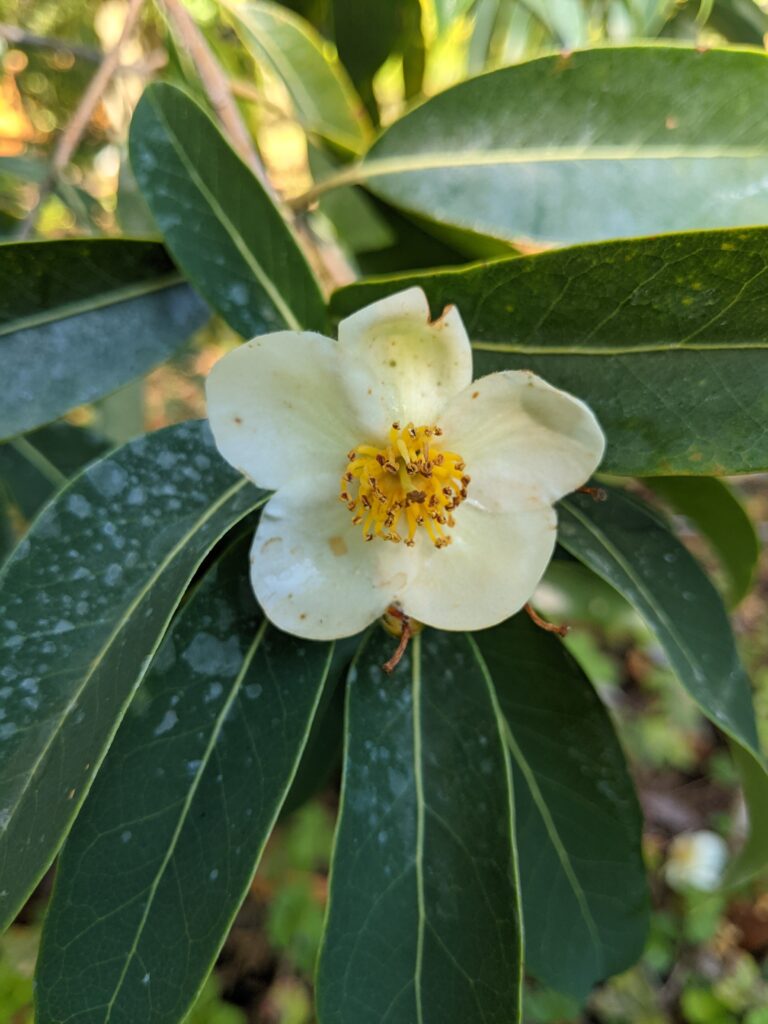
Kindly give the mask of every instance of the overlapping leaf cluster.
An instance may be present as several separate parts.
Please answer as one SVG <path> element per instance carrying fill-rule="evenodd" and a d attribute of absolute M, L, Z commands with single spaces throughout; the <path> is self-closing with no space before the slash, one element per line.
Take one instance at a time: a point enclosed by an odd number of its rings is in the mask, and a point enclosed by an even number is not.
<path fill-rule="evenodd" d="M 701 524 L 723 555 L 735 602 L 747 591 L 756 555 L 754 533 L 727 488 L 713 477 L 768 469 L 767 229 L 743 226 L 768 220 L 764 129 L 768 59 L 759 53 L 630 48 L 549 57 L 475 78 L 428 101 L 377 137 L 344 69 L 315 31 L 277 5 L 255 2 L 229 13 L 245 44 L 283 80 L 327 176 L 313 192 L 344 238 L 344 212 L 376 210 L 359 186 L 436 232 L 453 253 L 488 248 L 508 254 L 448 269 L 411 271 L 359 281 L 326 301 L 286 217 L 195 102 L 172 85 L 150 86 L 135 113 L 131 136 L 132 167 L 164 243 L 126 239 L 33 243 L 0 247 L 0 350 L 6 387 L 0 418 L 0 539 L 7 549 L 42 506 L 29 531 L 7 556 L 0 582 L 0 915 L 8 923 L 61 849 L 38 969 L 38 1020 L 170 1024 L 183 1019 L 217 955 L 281 808 L 303 797 L 339 753 L 335 725 L 344 716 L 344 777 L 318 991 L 320 1024 L 517 1021 L 523 971 L 575 996 L 632 963 L 642 948 L 649 914 L 637 800 L 610 717 L 583 672 L 558 639 L 519 617 L 475 636 L 424 632 L 390 678 L 381 672 L 392 643 L 379 629 L 345 644 L 309 643 L 280 634 L 264 619 L 247 588 L 245 539 L 265 497 L 219 460 L 204 422 L 168 427 L 104 455 L 101 440 L 52 420 L 138 376 L 169 355 L 207 315 L 199 296 L 243 337 L 284 327 L 327 330 L 331 320 L 412 283 L 423 287 L 436 313 L 450 302 L 459 306 L 474 343 L 477 372 L 526 367 L 587 400 L 601 419 L 610 443 L 604 469 L 615 477 L 604 504 L 576 495 L 559 506 L 561 547 L 626 597 L 653 631 L 685 689 L 732 745 L 755 823 L 768 811 L 768 784 L 750 696 L 722 600 L 665 520 L 615 479 L 638 476 Z M 731 869 L 732 879 L 747 877 L 768 861 L 766 835 L 757 827 Z M 575 244 L 530 256 L 513 247 L 531 241 Z M 391 211 L 384 237 L 396 244 L 401 216 Z"/>

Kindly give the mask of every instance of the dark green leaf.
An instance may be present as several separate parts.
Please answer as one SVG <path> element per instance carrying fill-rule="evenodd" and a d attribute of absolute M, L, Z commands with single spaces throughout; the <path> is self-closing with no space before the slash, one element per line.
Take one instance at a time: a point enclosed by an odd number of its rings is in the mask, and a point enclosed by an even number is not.
<path fill-rule="evenodd" d="M 500 715 L 492 688 L 474 657 L 470 641 L 463 635 L 429 632 L 417 638 L 391 677 L 379 667 L 392 653 L 393 639 L 377 629 L 354 667 L 348 686 L 347 740 L 341 810 L 332 869 L 329 916 L 318 976 L 318 1014 L 321 1024 L 463 1024 L 480 1021 L 514 1024 L 519 1018 L 521 952 L 509 769 Z"/>
<path fill-rule="evenodd" d="M 44 502 L 84 465 L 102 455 L 109 447 L 109 443 L 90 430 L 73 426 L 67 423 L 53 423 L 28 434 L 13 439 L 0 446 L 0 483 L 25 519 L 29 520 L 37 513 Z"/>
<path fill-rule="evenodd" d="M 524 614 L 499 626 L 476 633 L 473 641 L 493 683 L 508 726 L 514 776 L 515 810 L 527 967 L 540 980 L 562 992 L 584 998 L 596 983 L 632 965 L 642 952 L 649 918 L 648 894 L 641 852 L 642 816 L 624 757 L 609 717 L 586 676 L 558 639 L 535 626 Z"/>
<path fill-rule="evenodd" d="M 89 461 L 104 453 L 109 446 L 104 440 L 89 430 L 77 428 L 66 423 L 54 423 L 0 445 L 0 554 L 0 560 L 8 552 L 45 501 L 65 484 L 68 478 Z"/>
<path fill-rule="evenodd" d="M 745 509 L 731 488 L 721 480 L 704 477 L 664 477 L 646 479 L 646 483 L 678 511 L 690 519 L 694 525 L 711 543 L 729 577 L 729 600 L 731 605 L 738 604 L 749 592 L 755 573 L 760 552 L 760 545 L 754 526 Z"/>
<path fill-rule="evenodd" d="M 362 103 L 330 43 L 321 37 L 308 22 L 279 4 L 251 0 L 243 6 L 223 0 L 245 45 L 259 64 L 265 65 L 286 85 L 300 121 L 307 131 L 318 135 L 344 150 L 356 154 L 362 151 L 372 130 Z"/>
<path fill-rule="evenodd" d="M 297 640 L 267 625 L 249 587 L 248 539 L 238 542 L 216 563 L 173 624 L 129 710 L 61 855 L 53 899 L 46 920 L 38 969 L 37 1004 L 39 1024 L 52 1024 L 68 1017 L 92 1024 L 120 1021 L 165 1024 L 180 1022 L 199 992 L 244 897 L 296 769 L 322 692 L 335 645 Z"/>
<path fill-rule="evenodd" d="M 345 682 L 353 657 L 362 643 L 358 636 L 337 640 L 326 684 L 294 781 L 283 805 L 282 814 L 287 816 L 297 809 L 328 784 L 333 772 L 341 766 L 343 750 L 344 730 Z"/>
<path fill-rule="evenodd" d="M 58 417 L 74 406 L 93 400 L 138 377 L 169 356 L 209 315 L 203 305 L 183 281 L 159 243 L 109 239 L 91 239 L 8 244 L 0 245 L 0 357 L 3 369 L 4 400 L 0 406 L 0 435 L 2 439 L 29 430 Z"/>
<path fill-rule="evenodd" d="M 365 183 L 385 200 L 436 221 L 508 240 L 529 239 L 546 242 L 576 242 L 702 228 L 765 223 L 768 219 L 768 195 L 761 185 L 768 171 L 768 138 L 763 127 L 768 116 L 768 58 L 761 52 L 647 46 L 597 49 L 550 56 L 491 72 L 463 82 L 427 101 L 384 131 L 359 167 L 341 178 L 346 182 Z"/>
<path fill-rule="evenodd" d="M 621 491 L 609 489 L 607 502 L 596 502 L 586 495 L 573 495 L 560 503 L 559 543 L 621 593 L 634 606 L 663 647 L 674 671 L 700 709 L 740 749 L 737 763 L 752 762 L 751 773 L 763 783 L 747 786 L 747 793 L 761 802 L 752 806 L 753 833 L 734 870 L 742 864 L 768 862 L 768 838 L 758 816 L 768 801 L 768 778 L 759 744 L 749 681 L 739 659 L 728 618 L 719 595 L 695 559 L 667 527 L 665 523 L 639 501 Z"/>
<path fill-rule="evenodd" d="M 45 509 L 0 573 L 0 648 L 4 653 L 0 684 L 3 712 L 0 728 L 0 925 L 8 922 L 53 858 L 81 804 L 128 703 L 195 569 L 222 535 L 263 501 L 262 496 L 219 457 L 205 422 L 190 422 L 143 437 L 87 468 Z"/>
<path fill-rule="evenodd" d="M 179 88 L 157 83 L 146 90 L 134 114 L 130 134 L 130 151 L 133 170 L 143 195 L 174 257 L 198 290 L 237 332 L 245 337 L 280 329 L 324 329 L 326 317 L 323 300 L 316 280 L 285 220 L 248 167 L 241 161 L 203 110 Z"/>
<path fill-rule="evenodd" d="M 761 427 L 768 418 L 768 330 L 768 300 L 763 278 L 768 264 L 768 230 L 709 232 L 592 245 L 448 270 L 414 273 L 350 286 L 334 294 L 332 307 L 340 316 L 411 284 L 423 287 L 436 314 L 448 303 L 458 306 L 474 344 L 476 375 L 507 369 L 528 368 L 590 403 L 609 439 L 603 470 L 624 475 L 720 475 L 768 469 L 768 434 Z"/>

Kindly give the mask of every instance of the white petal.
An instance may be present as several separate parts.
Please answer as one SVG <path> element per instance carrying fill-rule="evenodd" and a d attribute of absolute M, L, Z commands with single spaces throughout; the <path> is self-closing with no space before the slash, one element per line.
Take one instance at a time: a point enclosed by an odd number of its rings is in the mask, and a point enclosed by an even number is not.
<path fill-rule="evenodd" d="M 556 538 L 556 515 L 551 507 L 545 506 L 523 511 L 492 513 L 467 500 L 455 513 L 456 525 L 451 531 L 452 542 L 447 548 L 425 550 L 419 576 L 407 589 L 401 603 L 406 614 L 428 625 L 448 630 L 477 630 L 497 624 L 520 610 L 531 597 L 551 558 Z"/>
<path fill-rule="evenodd" d="M 437 320 L 432 323 L 426 296 L 420 288 L 411 288 L 365 307 L 339 324 L 339 340 L 343 357 L 343 372 L 351 400 L 374 440 L 385 436 L 393 421 L 412 422 L 417 426 L 434 424 L 446 402 L 470 383 L 472 376 L 472 353 L 466 331 L 456 308 L 449 306 Z"/>
<path fill-rule="evenodd" d="M 440 424 L 444 428 L 443 448 L 459 452 L 466 464 L 466 471 L 471 478 L 470 497 L 489 509 L 498 511 L 553 503 L 585 483 L 599 465 L 605 448 L 604 435 L 593 413 L 581 400 L 551 386 L 529 371 L 503 371 L 477 380 L 452 401 L 443 414 Z"/>
<path fill-rule="evenodd" d="M 294 482 L 273 496 L 263 511 L 251 551 L 251 576 L 254 592 L 269 619 L 284 631 L 311 639 L 331 639 L 355 634 L 381 615 L 393 601 L 398 601 L 410 577 L 415 575 L 420 564 L 418 551 L 378 539 L 365 543 L 361 528 L 352 525 L 350 512 L 338 498 L 339 478 L 326 475 Z"/>
<path fill-rule="evenodd" d="M 362 440 L 361 430 L 347 401 L 341 380 L 338 344 L 316 333 L 283 331 L 258 337 L 227 354 L 213 368 L 206 383 L 208 414 L 216 443 L 222 455 L 234 466 L 263 488 L 275 489 L 301 476 L 330 471 L 344 472 L 347 451 Z"/>

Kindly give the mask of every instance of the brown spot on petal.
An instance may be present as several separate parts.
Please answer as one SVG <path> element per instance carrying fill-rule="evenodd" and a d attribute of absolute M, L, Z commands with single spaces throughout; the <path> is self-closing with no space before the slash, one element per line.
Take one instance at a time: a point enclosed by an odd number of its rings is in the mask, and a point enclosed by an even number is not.
<path fill-rule="evenodd" d="M 242 418 L 239 416 L 234 416 L 233 419 L 235 423 L 235 424 L 240 425 L 243 423 Z"/>
<path fill-rule="evenodd" d="M 328 542 L 330 549 L 335 556 L 340 557 L 347 554 L 348 550 L 346 542 L 342 537 L 337 535 L 338 536 L 331 537 Z"/>
<path fill-rule="evenodd" d="M 478 391 L 476 391 L 471 394 L 472 399 L 476 399 L 479 396 L 480 392 Z"/>

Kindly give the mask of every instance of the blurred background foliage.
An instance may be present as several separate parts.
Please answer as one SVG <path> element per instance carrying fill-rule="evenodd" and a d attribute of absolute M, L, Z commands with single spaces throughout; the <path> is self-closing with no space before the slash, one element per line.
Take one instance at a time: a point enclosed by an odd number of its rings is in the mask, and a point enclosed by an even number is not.
<path fill-rule="evenodd" d="M 735 775 L 724 744 L 672 678 L 662 653 L 628 605 L 574 563 L 557 561 L 548 576 L 539 603 L 553 616 L 574 626 L 568 641 L 616 718 L 635 773 L 646 818 L 645 852 L 656 902 L 651 935 L 641 964 L 596 990 L 585 1007 L 532 984 L 526 993 L 526 1019 L 532 1023 L 594 1021 L 604 1024 L 768 1024 L 768 892 L 761 882 L 726 896 L 716 890 L 727 844 L 737 843 L 745 823 Z M 185 6 L 222 68 L 275 189 L 289 199 L 307 189 L 315 178 L 354 156 L 354 141 L 331 137 L 292 83 L 309 73 L 313 46 L 337 69 L 340 60 L 362 99 L 361 132 L 388 124 L 413 104 L 472 74 L 556 50 L 664 37 L 703 46 L 727 43 L 764 47 L 768 28 L 768 4 L 747 0 L 317 0 L 291 0 L 267 8 L 278 65 L 255 43 L 229 3 L 189 0 Z M 179 18 L 180 0 L 142 4 L 134 30 L 120 44 L 118 65 L 65 166 L 52 174 L 52 160 L 95 73 L 123 32 L 130 0 L 0 0 L 0 237 L 4 240 L 92 235 L 156 235 L 126 162 L 126 136 L 131 113 L 146 83 L 158 77 L 184 86 L 210 107 Z M 322 929 L 338 774 L 323 791 L 280 823 L 212 978 L 189 1020 L 195 1024 L 311 1024 L 311 980 Z M 204 412 L 201 384 L 214 360 L 236 340 L 216 319 L 179 355 L 142 380 L 54 425 L 0 447 L 0 554 L 18 537 L 47 496 L 75 469 L 110 444 Z M 393 252 L 405 243 L 413 267 L 459 262 L 473 255 L 455 238 L 442 240 L 362 192 L 348 188 L 327 195 L 302 225 L 316 240 L 343 240 L 347 264 L 337 267 L 337 279 L 391 269 Z M 52 880 L 46 880 L 0 945 L 0 1022 L 32 1023 L 32 978 L 40 921 Z M 768 746 L 768 565 L 764 558 L 752 591 L 735 606 L 734 623 L 756 690 L 763 742 Z M 712 572 L 732 604 L 740 595 L 702 518 L 675 516 L 681 535 Z M 731 482 L 754 523 L 768 523 L 768 493 L 758 477 Z M 280 20 L 274 9 L 294 11 L 304 22 Z"/>

